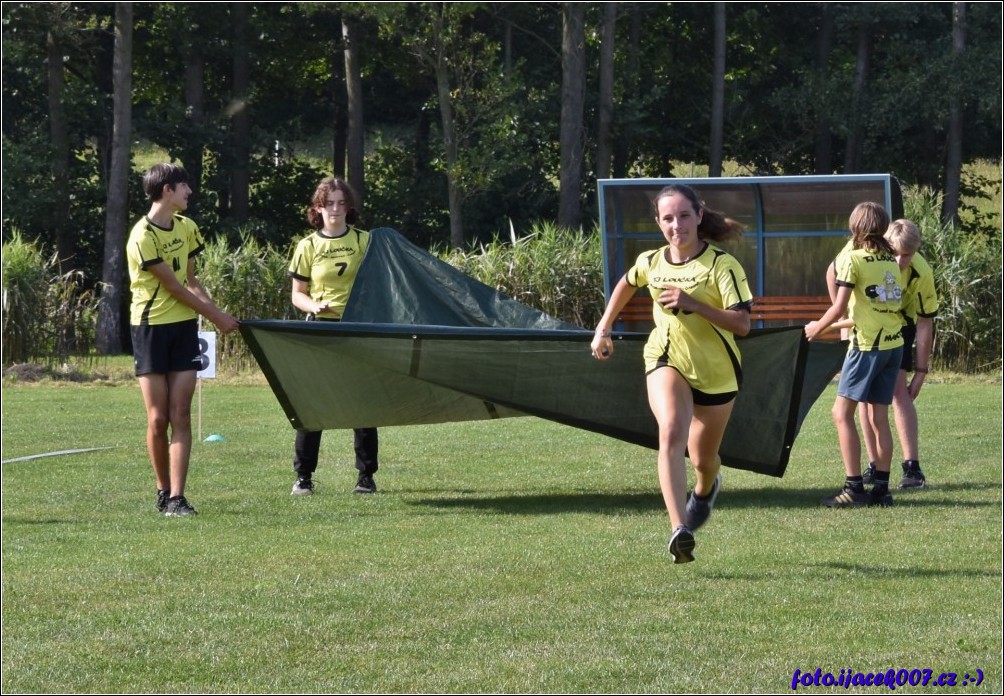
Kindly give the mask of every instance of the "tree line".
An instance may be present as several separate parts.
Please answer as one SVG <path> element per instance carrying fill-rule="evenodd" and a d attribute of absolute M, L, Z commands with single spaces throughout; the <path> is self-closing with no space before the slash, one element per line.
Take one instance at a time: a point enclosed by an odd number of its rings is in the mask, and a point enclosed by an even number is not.
<path fill-rule="evenodd" d="M 362 197 L 364 223 L 394 227 L 419 244 L 459 247 L 547 219 L 572 230 L 596 219 L 596 180 L 606 178 L 668 176 L 681 161 L 719 177 L 727 161 L 741 174 L 786 174 L 891 172 L 903 181 L 943 193 L 943 220 L 958 221 L 965 187 L 982 183 L 963 180 L 963 163 L 1001 157 L 1001 3 L 459 3 L 401 3 L 141 3 L 3 3 L 3 239 L 16 232 L 51 245 L 64 271 L 81 271 L 102 293 L 97 345 L 104 352 L 120 351 L 123 328 L 125 235 L 133 219 L 146 211 L 136 169 L 145 146 L 184 164 L 198 185 L 189 210 L 207 233 L 285 244 L 304 231 L 303 208 L 320 175 L 344 174 Z"/>

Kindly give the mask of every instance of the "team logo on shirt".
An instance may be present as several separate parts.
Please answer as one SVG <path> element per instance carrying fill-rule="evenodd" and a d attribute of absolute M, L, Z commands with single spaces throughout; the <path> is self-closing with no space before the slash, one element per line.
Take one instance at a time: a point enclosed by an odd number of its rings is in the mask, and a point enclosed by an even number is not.
<path fill-rule="evenodd" d="M 891 272 L 885 272 L 884 284 L 866 286 L 865 290 L 866 296 L 876 302 L 883 303 L 894 301 L 900 301 L 902 296 L 902 287 L 898 284 L 898 280 Z"/>
<path fill-rule="evenodd" d="M 184 244 L 184 240 L 180 237 L 176 237 L 163 243 L 163 250 L 166 255 L 169 255 L 178 252 Z"/>
<path fill-rule="evenodd" d="M 649 282 L 650 286 L 657 289 L 665 289 L 670 286 L 674 286 L 687 291 L 701 284 L 703 278 L 688 275 L 679 277 L 671 276 L 654 276 L 650 277 Z"/>
<path fill-rule="evenodd" d="M 333 247 L 321 251 L 317 256 L 318 259 L 322 259 L 341 258 L 354 255 L 358 252 L 354 247 Z"/>

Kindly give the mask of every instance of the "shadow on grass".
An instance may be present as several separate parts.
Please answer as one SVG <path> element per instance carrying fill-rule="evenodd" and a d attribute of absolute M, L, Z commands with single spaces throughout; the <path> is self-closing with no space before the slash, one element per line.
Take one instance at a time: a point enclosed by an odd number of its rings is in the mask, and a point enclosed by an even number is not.
<path fill-rule="evenodd" d="M 783 489 L 741 489 L 731 491 L 724 486 L 717 505 L 723 509 L 727 507 L 741 508 L 760 507 L 793 508 L 820 507 L 819 502 L 822 498 L 835 495 L 841 489 L 842 481 L 838 481 L 834 486 L 823 488 Z M 922 507 L 951 506 L 960 504 L 954 493 L 972 493 L 978 491 L 1000 490 L 1000 485 L 981 483 L 969 483 L 965 484 L 945 484 L 923 489 L 899 490 L 894 486 L 890 489 L 896 506 Z M 966 500 L 966 506 L 990 506 L 999 507 L 999 500 Z"/>
<path fill-rule="evenodd" d="M 10 516 L 5 515 L 0 520 L 3 525 L 70 525 L 78 523 L 80 520 L 54 518 L 34 519 L 24 517 Z"/>
<path fill-rule="evenodd" d="M 896 567 L 836 562 L 806 563 L 812 570 L 810 574 L 829 581 L 861 576 L 870 579 L 893 579 L 900 578 L 912 580 L 919 578 L 938 578 L 997 579 L 1001 578 L 1001 571 L 987 568 L 958 567 L 946 568 Z M 775 581 L 777 577 L 789 575 L 791 569 L 786 567 L 766 572 L 752 572 L 734 571 L 720 572 L 714 571 L 701 573 L 702 577 L 715 580 L 742 581 Z"/>
<path fill-rule="evenodd" d="M 823 562 L 810 564 L 815 567 L 826 569 L 828 574 L 833 570 L 873 577 L 907 575 L 912 578 L 921 577 L 930 577 L 953 576 L 977 578 L 1001 578 L 1001 570 L 957 567 L 950 569 L 916 568 L 896 568 L 879 565 L 874 566 L 841 562 Z"/>
<path fill-rule="evenodd" d="M 487 496 L 452 498 L 432 498 L 413 501 L 408 504 L 442 510 L 486 510 L 504 514 L 523 515 L 539 515 L 589 512 L 615 514 L 634 513 L 646 513 L 663 509 L 662 499 L 658 491 L 641 493 L 603 494 L 590 493 L 582 494 L 569 493 L 534 495 L 514 495 L 508 494 L 491 497 Z"/>
<path fill-rule="evenodd" d="M 482 492 L 470 490 L 449 491 L 457 497 L 435 497 L 409 501 L 410 505 L 442 510 L 473 510 L 492 511 L 504 514 L 536 515 L 590 512 L 614 514 L 633 513 L 644 513 L 664 510 L 661 496 L 657 489 L 652 491 L 623 493 L 562 493 L 530 495 L 510 494 L 486 495 Z M 819 499 L 836 494 L 840 486 L 825 488 L 779 489 L 723 489 L 717 506 L 720 510 L 751 508 L 810 509 L 821 508 Z M 899 491 L 893 488 L 895 507 L 933 507 L 958 505 L 958 499 L 948 494 L 984 490 L 999 490 L 1001 486 L 980 483 L 976 484 L 949 484 L 922 490 Z M 967 500 L 966 505 L 970 507 L 999 507 L 999 500 Z"/>

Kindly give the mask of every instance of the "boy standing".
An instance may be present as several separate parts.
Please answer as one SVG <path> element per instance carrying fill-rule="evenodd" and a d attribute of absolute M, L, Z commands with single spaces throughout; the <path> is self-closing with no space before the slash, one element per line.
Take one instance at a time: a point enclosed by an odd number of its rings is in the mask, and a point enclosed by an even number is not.
<path fill-rule="evenodd" d="M 195 259 L 205 246 L 195 222 L 179 214 L 187 209 L 191 189 L 187 173 L 182 167 L 171 164 L 156 164 L 143 177 L 144 191 L 151 204 L 148 214 L 133 226 L 127 244 L 127 257 L 132 297 L 130 319 L 135 368 L 147 414 L 147 448 L 157 484 L 157 510 L 166 516 L 185 516 L 197 514 L 184 495 L 192 443 L 191 406 L 201 362 L 197 315 L 206 316 L 224 335 L 238 328 L 238 320 L 215 305 L 196 277 Z"/>
<path fill-rule="evenodd" d="M 901 219 L 893 222 L 884 235 L 892 247 L 902 273 L 901 282 L 903 289 L 902 305 L 904 348 L 903 359 L 893 398 L 894 417 L 904 460 L 899 489 L 925 488 L 926 479 L 920 467 L 919 456 L 919 431 L 917 411 L 914 401 L 918 397 L 929 369 L 933 342 L 933 317 L 937 315 L 939 304 L 932 267 L 918 252 L 921 242 L 920 228 L 911 220 Z M 862 430 L 871 460 L 874 452 L 874 434 L 868 426 L 867 419 L 862 419 Z M 872 460 L 864 474 L 865 484 L 874 481 L 875 466 Z M 908 382 L 906 374 L 911 372 L 913 376 Z"/>

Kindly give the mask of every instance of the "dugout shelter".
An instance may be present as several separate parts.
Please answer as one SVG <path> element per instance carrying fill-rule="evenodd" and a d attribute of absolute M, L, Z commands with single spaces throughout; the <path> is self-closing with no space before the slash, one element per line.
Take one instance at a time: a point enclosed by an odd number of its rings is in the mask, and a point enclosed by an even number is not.
<path fill-rule="evenodd" d="M 710 178 L 661 178 L 605 179 L 598 181 L 599 215 L 603 254 L 605 293 L 607 300 L 617 282 L 640 254 L 666 243 L 656 223 L 652 202 L 660 190 L 669 184 L 685 184 L 693 188 L 708 206 L 742 223 L 746 230 L 742 240 L 722 245 L 743 264 L 751 290 L 761 305 L 773 308 L 770 313 L 755 314 L 757 329 L 805 322 L 792 307 L 821 306 L 829 306 L 824 271 L 849 238 L 849 214 L 858 203 L 869 201 L 883 205 L 893 220 L 903 217 L 903 199 L 899 182 L 889 174 L 842 175 L 770 176 Z M 621 317 L 618 329 L 645 332 L 651 327 L 650 299 L 646 290 L 642 289 Z"/>

